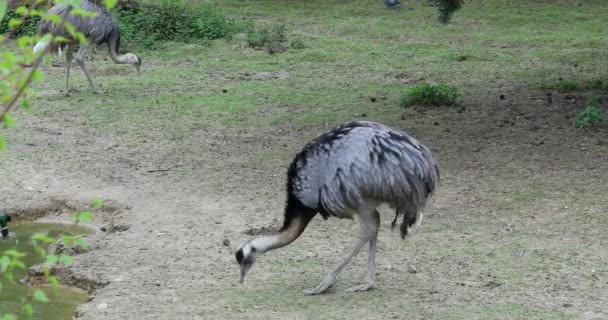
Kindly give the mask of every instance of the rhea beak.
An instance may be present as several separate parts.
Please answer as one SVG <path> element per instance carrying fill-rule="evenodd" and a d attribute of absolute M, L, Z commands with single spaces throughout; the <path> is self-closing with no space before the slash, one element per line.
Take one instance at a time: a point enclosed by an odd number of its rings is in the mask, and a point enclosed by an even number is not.
<path fill-rule="evenodd" d="M 243 284 L 244 282 L 245 277 L 250 268 L 251 268 L 252 264 L 242 264 L 240 270 L 240 278 L 239 283 Z"/>

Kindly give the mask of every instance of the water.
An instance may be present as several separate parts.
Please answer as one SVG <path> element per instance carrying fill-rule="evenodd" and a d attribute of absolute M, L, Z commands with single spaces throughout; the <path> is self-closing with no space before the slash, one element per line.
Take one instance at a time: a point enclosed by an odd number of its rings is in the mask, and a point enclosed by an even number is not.
<path fill-rule="evenodd" d="M 90 234 L 91 230 L 85 227 L 73 225 L 53 223 L 21 223 L 19 224 L 9 224 L 9 228 L 11 233 L 9 238 L 4 240 L 0 239 L 0 252 L 16 247 L 18 251 L 24 252 L 28 255 L 22 260 L 28 268 L 31 266 L 42 262 L 40 257 L 36 255 L 31 244 L 30 236 L 36 233 L 46 233 L 50 236 L 55 237 L 63 233 L 73 235 Z M 32 302 L 34 313 L 32 319 L 47 320 L 57 320 L 72 319 L 77 306 L 87 301 L 87 294 L 84 292 L 67 288 L 60 288 L 56 290 L 51 287 L 41 288 L 46 294 L 50 301 L 45 303 L 37 302 Z M 21 298 L 31 294 L 36 288 L 23 285 L 17 281 L 23 278 L 28 270 L 16 270 L 15 273 L 16 284 L 11 284 L 2 278 L 3 287 L 0 293 L 0 317 L 7 313 L 15 313 L 16 309 L 21 303 Z"/>

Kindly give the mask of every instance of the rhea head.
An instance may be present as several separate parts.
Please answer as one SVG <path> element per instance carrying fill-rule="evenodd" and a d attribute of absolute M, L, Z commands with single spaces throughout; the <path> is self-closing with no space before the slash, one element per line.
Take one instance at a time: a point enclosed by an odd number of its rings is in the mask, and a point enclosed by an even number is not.
<path fill-rule="evenodd" d="M 137 71 L 138 75 L 140 75 L 140 69 L 142 62 L 141 58 L 134 54 L 130 53 L 125 53 L 122 58 L 126 63 L 134 65 Z"/>
<path fill-rule="evenodd" d="M 251 245 L 251 241 L 248 241 L 243 244 L 235 254 L 237 262 L 240 266 L 241 275 L 240 278 L 240 283 L 243 283 L 246 274 L 250 270 L 254 263 L 256 259 L 256 257 L 259 253 L 255 247 Z"/>

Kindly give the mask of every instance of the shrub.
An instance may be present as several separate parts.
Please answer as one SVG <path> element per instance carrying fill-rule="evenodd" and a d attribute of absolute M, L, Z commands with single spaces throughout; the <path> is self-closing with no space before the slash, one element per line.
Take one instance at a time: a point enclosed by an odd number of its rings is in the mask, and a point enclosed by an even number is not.
<path fill-rule="evenodd" d="M 576 81 L 570 80 L 560 80 L 558 83 L 558 88 L 563 91 L 577 90 L 579 87 L 578 83 Z"/>
<path fill-rule="evenodd" d="M 595 125 L 599 125 L 603 120 L 607 116 L 601 111 L 599 103 L 597 99 L 590 99 L 587 103 L 585 109 L 575 116 L 573 120 L 575 127 L 580 128 L 586 128 L 591 127 Z"/>
<path fill-rule="evenodd" d="M 192 42 L 213 40 L 223 38 L 229 38 L 233 32 L 233 24 L 228 20 L 220 9 L 210 6 L 204 6 L 186 11 L 175 5 L 167 5 L 158 7 L 149 5 L 134 7 L 128 2 L 124 2 L 117 9 L 116 15 L 121 30 L 121 34 L 126 42 L 150 48 L 156 46 L 158 41 Z"/>
<path fill-rule="evenodd" d="M 16 38 L 22 36 L 30 36 L 35 35 L 38 31 L 38 24 L 41 18 L 37 16 L 31 16 L 26 19 L 22 24 L 15 28 L 15 29 L 11 37 Z M 8 24 L 11 19 L 19 19 L 23 16 L 15 12 L 15 10 L 8 10 L 3 18 L 0 22 L 0 34 L 6 34 L 10 30 Z"/>
<path fill-rule="evenodd" d="M 290 47 L 293 49 L 302 49 L 306 48 L 306 46 L 301 38 L 294 38 L 290 43 Z"/>
<path fill-rule="evenodd" d="M 415 105 L 435 106 L 448 105 L 454 105 L 458 96 L 458 92 L 456 88 L 442 83 L 438 84 L 433 84 L 425 83 L 410 88 L 401 95 L 401 106 L 405 108 Z"/>
<path fill-rule="evenodd" d="M 247 46 L 257 49 L 267 49 L 272 47 L 277 48 L 284 50 L 285 48 L 285 43 L 287 42 L 286 29 L 285 25 L 274 25 L 276 26 L 262 28 L 258 30 L 252 27 L 246 31 L 246 40 Z"/>

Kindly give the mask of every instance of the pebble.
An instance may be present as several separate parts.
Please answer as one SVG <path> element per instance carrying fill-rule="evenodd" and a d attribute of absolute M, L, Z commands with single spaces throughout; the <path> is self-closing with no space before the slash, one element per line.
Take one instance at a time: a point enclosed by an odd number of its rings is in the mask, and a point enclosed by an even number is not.
<path fill-rule="evenodd" d="M 226 246 L 230 246 L 230 241 L 228 239 L 224 239 L 223 241 L 223 245 Z"/>
<path fill-rule="evenodd" d="M 108 308 L 108 304 L 106 303 L 102 303 L 100 304 L 99 304 L 95 307 L 99 310 L 102 310 Z"/>

